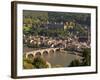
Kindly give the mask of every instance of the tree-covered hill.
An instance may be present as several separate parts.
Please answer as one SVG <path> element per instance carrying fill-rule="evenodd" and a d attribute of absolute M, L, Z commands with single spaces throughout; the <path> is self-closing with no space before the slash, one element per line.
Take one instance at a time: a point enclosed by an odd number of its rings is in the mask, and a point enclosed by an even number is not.
<path fill-rule="evenodd" d="M 24 10 L 23 13 L 23 24 L 24 34 L 29 34 L 40 35 L 51 36 L 55 36 L 53 35 L 58 36 L 56 35 L 60 36 L 58 35 L 64 36 L 68 34 L 68 32 L 72 33 L 71 32 L 74 34 L 79 33 L 79 35 L 87 35 L 88 31 L 90 31 L 91 18 L 91 14 L 87 13 L 77 13 L 61 12 L 54 12 L 38 11 L 34 11 Z M 67 28 L 67 32 L 65 29 L 64 31 L 64 26 L 68 27 Z M 51 28 L 52 26 L 52 30 L 50 30 Z"/>

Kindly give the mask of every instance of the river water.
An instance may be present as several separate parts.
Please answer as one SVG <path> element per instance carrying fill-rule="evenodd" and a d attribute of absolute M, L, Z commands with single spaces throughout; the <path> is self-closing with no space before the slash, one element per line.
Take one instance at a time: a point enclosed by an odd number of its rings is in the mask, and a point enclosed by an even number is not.
<path fill-rule="evenodd" d="M 52 55 L 49 55 L 46 59 L 51 65 L 53 67 L 65 67 L 69 66 L 69 65 L 73 60 L 77 59 L 81 59 L 81 57 L 77 55 L 69 53 L 68 51 L 64 52 L 57 52 Z"/>

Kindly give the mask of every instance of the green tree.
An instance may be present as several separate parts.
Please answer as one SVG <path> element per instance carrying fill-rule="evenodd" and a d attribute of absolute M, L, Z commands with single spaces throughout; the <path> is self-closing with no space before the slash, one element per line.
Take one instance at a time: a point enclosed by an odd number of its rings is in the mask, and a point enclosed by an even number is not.
<path fill-rule="evenodd" d="M 76 59 L 74 60 L 70 63 L 69 67 L 74 67 L 83 65 L 79 62 L 80 61 Z"/>
<path fill-rule="evenodd" d="M 83 55 L 84 59 L 83 60 L 83 65 L 86 66 L 90 66 L 91 64 L 91 56 L 90 52 L 91 54 L 91 49 L 90 48 L 86 48 L 85 50 L 84 48 Z"/>
<path fill-rule="evenodd" d="M 46 63 L 46 62 L 43 58 L 39 57 L 35 58 L 34 59 L 34 60 L 32 64 L 33 64 L 35 68 L 47 68 L 48 66 Z"/>

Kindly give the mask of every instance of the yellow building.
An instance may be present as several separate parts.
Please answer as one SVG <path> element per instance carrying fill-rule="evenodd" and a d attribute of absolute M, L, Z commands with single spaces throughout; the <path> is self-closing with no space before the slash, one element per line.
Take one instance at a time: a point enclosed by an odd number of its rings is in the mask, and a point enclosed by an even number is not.
<path fill-rule="evenodd" d="M 71 28 L 74 28 L 75 24 L 74 22 L 65 22 L 64 26 L 64 30 Z"/>

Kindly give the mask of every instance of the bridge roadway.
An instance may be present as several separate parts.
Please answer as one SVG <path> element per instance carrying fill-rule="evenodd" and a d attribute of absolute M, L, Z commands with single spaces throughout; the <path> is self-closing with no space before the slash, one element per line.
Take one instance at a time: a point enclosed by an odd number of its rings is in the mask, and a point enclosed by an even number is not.
<path fill-rule="evenodd" d="M 26 58 L 30 57 L 28 56 L 31 55 L 35 57 L 37 55 L 41 55 L 42 56 L 46 54 L 55 53 L 56 51 L 60 51 L 61 49 L 65 49 L 63 48 L 48 48 L 44 49 L 41 49 L 33 51 L 31 51 L 24 54 L 26 54 Z"/>

